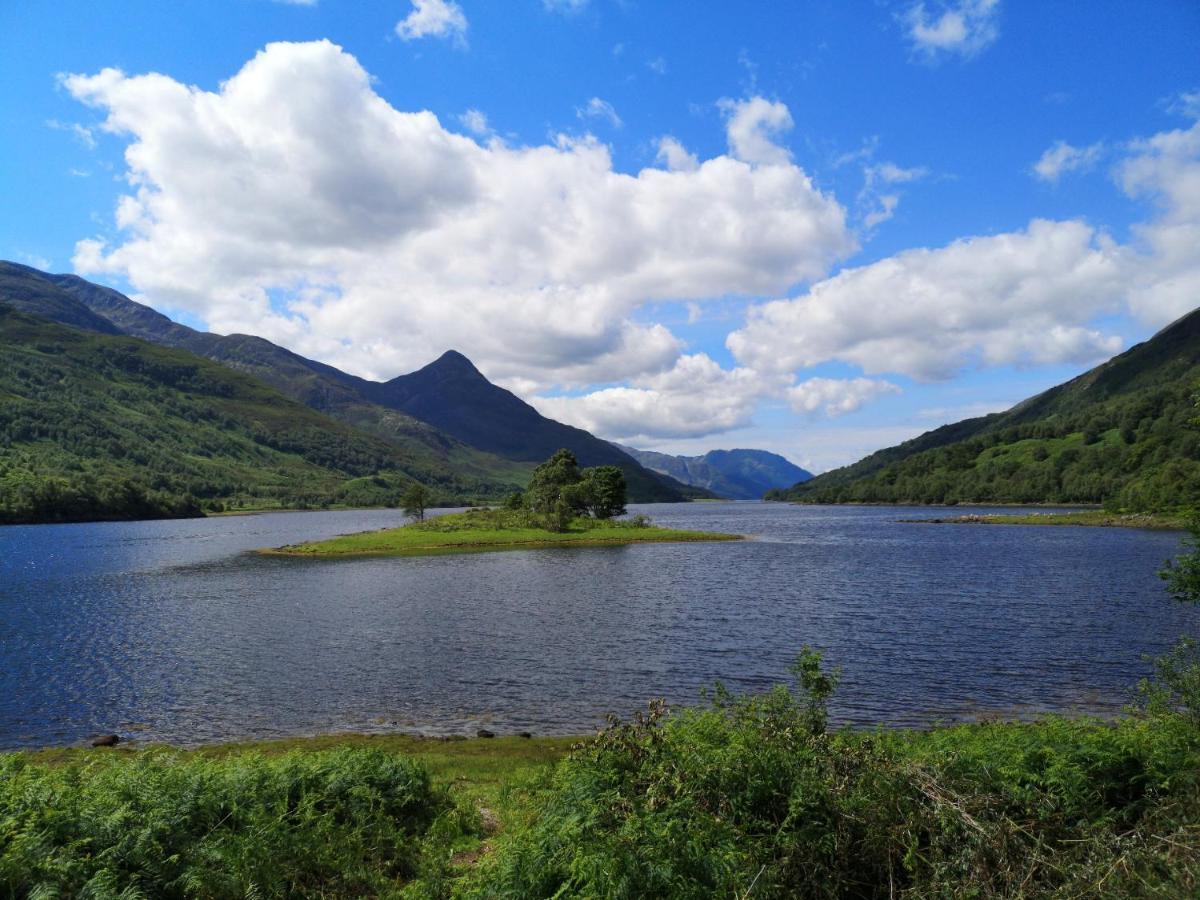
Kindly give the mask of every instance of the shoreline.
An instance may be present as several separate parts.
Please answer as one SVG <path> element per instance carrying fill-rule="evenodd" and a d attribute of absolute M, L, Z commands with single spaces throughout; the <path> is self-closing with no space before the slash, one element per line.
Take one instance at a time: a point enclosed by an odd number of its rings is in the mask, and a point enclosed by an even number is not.
<path fill-rule="evenodd" d="M 1050 513 L 1006 514 L 1002 513 L 968 514 L 952 517 L 915 518 L 897 520 L 902 524 L 961 525 L 1023 525 L 1044 527 L 1048 526 L 1103 527 L 1130 528 L 1144 530 L 1187 530 L 1183 517 L 1151 513 L 1107 513 L 1097 510 L 1080 510 L 1066 513 Z"/>

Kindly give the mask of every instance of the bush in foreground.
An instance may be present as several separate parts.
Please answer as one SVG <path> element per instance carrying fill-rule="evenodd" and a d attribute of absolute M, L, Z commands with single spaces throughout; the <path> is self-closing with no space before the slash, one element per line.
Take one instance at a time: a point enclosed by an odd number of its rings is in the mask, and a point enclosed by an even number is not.
<path fill-rule="evenodd" d="M 539 810 L 526 827 L 509 837 L 473 884 L 476 897 L 786 897 L 790 898 L 1196 896 L 1200 888 L 1200 807 L 1200 734 L 1178 715 L 1105 722 L 1052 718 L 1033 724 L 1008 723 L 944 728 L 925 733 L 828 734 L 823 730 L 824 696 L 832 687 L 811 666 L 798 668 L 798 689 L 778 688 L 764 695 L 736 699 L 719 690 L 708 708 L 669 713 L 660 703 L 628 724 L 615 723 L 564 761 L 534 803 Z"/>
<path fill-rule="evenodd" d="M 0 756 L 0 897 L 240 898 L 259 897 L 350 897 L 386 895 L 419 871 L 422 838 L 441 816 L 453 815 L 447 793 L 433 786 L 424 768 L 406 757 L 379 751 L 356 749 L 266 758 L 252 753 L 216 759 L 151 752 L 127 759 L 116 755 L 84 764 L 56 768 L 33 763 L 21 755 Z"/>

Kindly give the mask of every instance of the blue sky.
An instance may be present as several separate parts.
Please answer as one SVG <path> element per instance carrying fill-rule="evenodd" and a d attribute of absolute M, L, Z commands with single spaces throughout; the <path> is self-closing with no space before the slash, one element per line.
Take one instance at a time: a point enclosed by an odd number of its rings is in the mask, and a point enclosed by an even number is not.
<path fill-rule="evenodd" d="M 634 445 L 687 453 L 732 446 L 764 446 L 820 471 L 940 424 L 1005 406 L 1072 376 L 1195 307 L 1200 280 L 1200 6 L 1189 0 L 1131 3 L 1019 3 L 1008 0 L 715 4 L 596 1 L 483 3 L 231 0 L 223 3 L 8 3 L 0 12 L 0 81 L 3 85 L 0 256 L 112 284 L 194 326 L 256 333 L 355 372 L 386 379 L 455 347 L 548 414 Z"/>

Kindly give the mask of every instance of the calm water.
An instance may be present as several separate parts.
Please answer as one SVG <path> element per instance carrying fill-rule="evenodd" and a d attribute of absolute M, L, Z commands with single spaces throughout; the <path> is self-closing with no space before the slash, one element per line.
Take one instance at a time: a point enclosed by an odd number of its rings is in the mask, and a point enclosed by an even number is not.
<path fill-rule="evenodd" d="M 840 722 L 910 724 L 1047 710 L 1115 711 L 1145 668 L 1141 654 L 1163 651 L 1197 616 L 1169 602 L 1155 573 L 1179 548 L 1178 534 L 1114 529 L 899 525 L 897 519 L 936 515 L 928 510 L 709 503 L 635 508 L 661 524 L 745 533 L 757 539 L 737 544 L 654 545 L 347 561 L 258 558 L 246 550 L 399 523 L 394 511 L 314 512 L 174 522 L 0 528 L 0 748 L 71 743 L 104 731 L 184 743 L 341 730 L 460 732 L 486 726 L 499 731 L 578 732 L 592 728 L 610 710 L 627 716 L 654 695 L 689 703 L 717 678 L 736 690 L 760 689 L 785 678 L 788 663 L 804 643 L 820 646 L 845 672 L 834 707 Z"/>

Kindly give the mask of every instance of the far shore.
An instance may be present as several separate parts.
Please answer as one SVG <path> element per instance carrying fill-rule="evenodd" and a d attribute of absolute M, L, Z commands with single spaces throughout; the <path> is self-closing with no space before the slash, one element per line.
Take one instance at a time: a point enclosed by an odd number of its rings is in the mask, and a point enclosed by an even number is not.
<path fill-rule="evenodd" d="M 1181 515 L 1153 513 L 1110 513 L 1100 510 L 1090 509 L 1063 513 L 1035 512 L 1023 514 L 990 513 L 986 514 L 964 514 L 959 516 L 903 519 L 899 521 L 908 524 L 999 525 L 1115 527 L 1157 530 L 1182 530 L 1187 527 Z"/>

